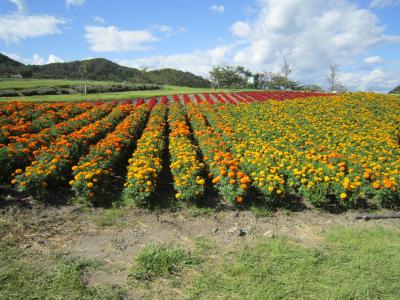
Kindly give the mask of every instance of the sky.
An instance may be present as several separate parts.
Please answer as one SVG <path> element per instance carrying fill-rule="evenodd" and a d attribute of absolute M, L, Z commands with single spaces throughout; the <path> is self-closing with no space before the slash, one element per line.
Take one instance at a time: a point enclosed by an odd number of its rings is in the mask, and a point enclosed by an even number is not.
<path fill-rule="evenodd" d="M 386 92 L 400 84 L 400 0 L 232 0 L 167 0 L 112 0 L 0 0 L 0 52 L 26 64 L 42 64 L 103 57 L 125 66 L 152 69 L 170 67 L 192 72 L 206 78 L 213 65 L 241 65 L 255 72 L 279 72 L 283 59 L 287 59 L 293 70 L 291 78 L 306 84 L 318 84 L 327 88 L 327 75 L 329 66 L 335 64 L 339 66 L 340 82 L 351 90 Z"/>

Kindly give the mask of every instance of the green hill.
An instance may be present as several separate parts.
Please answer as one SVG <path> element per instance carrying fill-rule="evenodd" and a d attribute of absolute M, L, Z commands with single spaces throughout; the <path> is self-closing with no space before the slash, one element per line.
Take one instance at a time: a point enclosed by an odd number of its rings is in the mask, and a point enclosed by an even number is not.
<path fill-rule="evenodd" d="M 23 64 L 8 57 L 0 53 L 0 77 L 18 77 L 25 67 Z"/>
<path fill-rule="evenodd" d="M 394 89 L 388 93 L 392 94 L 400 94 L 400 85 Z"/>
<path fill-rule="evenodd" d="M 122 66 L 103 58 L 97 58 L 84 61 L 75 61 L 63 63 L 55 63 L 43 65 L 25 65 L 10 58 L 0 53 L 0 76 L 5 78 L 16 77 L 40 79 L 63 79 L 76 80 L 81 79 L 79 71 L 82 62 L 86 62 L 89 80 L 116 81 L 126 81 L 134 83 L 151 83 L 163 85 L 172 85 L 194 87 L 210 87 L 210 81 L 191 73 L 173 69 L 165 69 L 150 71 L 146 71 Z"/>

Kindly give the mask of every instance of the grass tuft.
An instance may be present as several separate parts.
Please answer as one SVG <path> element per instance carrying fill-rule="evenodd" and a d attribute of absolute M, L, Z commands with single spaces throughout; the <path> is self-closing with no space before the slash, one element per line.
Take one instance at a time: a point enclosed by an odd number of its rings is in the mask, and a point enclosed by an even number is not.
<path fill-rule="evenodd" d="M 132 268 L 129 277 L 141 281 L 151 281 L 157 278 L 168 277 L 172 275 L 177 275 L 184 267 L 195 266 L 198 262 L 194 257 L 179 247 L 171 247 L 150 245 L 145 247 L 138 255 L 135 259 L 135 264 Z"/>
<path fill-rule="evenodd" d="M 123 216 L 125 211 L 124 208 L 116 207 L 118 206 L 113 206 L 112 208 L 104 209 L 104 211 L 99 214 L 94 216 L 93 219 L 96 225 L 100 227 L 113 226 L 120 222 L 121 221 L 121 217 Z"/>

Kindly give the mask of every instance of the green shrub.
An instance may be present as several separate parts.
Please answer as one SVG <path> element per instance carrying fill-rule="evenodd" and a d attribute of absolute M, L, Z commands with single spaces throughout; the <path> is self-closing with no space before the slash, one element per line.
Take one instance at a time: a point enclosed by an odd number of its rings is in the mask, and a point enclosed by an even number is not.
<path fill-rule="evenodd" d="M 38 90 L 36 89 L 23 89 L 21 92 L 21 94 L 25 96 L 29 96 L 38 95 Z"/>
<path fill-rule="evenodd" d="M 37 94 L 40 95 L 56 95 L 58 91 L 56 88 L 52 87 L 41 87 L 37 89 Z"/>
<path fill-rule="evenodd" d="M 0 90 L 0 97 L 10 97 L 19 96 L 19 95 L 18 91 L 14 90 Z"/>

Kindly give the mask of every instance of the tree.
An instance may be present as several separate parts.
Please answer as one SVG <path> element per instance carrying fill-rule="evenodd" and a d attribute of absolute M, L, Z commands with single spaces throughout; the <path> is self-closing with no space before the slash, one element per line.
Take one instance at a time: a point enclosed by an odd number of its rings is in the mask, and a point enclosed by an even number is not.
<path fill-rule="evenodd" d="M 86 96 L 87 92 L 87 86 L 88 68 L 88 63 L 87 61 L 83 61 L 80 66 L 79 71 L 81 77 L 85 82 L 84 89 L 84 93 Z"/>
<path fill-rule="evenodd" d="M 225 67 L 217 66 L 213 66 L 213 69 L 209 72 L 210 76 L 210 80 L 211 80 L 214 88 L 224 88 L 228 87 L 235 88 L 243 88 L 249 85 L 249 78 L 253 75 L 250 71 L 241 66 L 234 67 L 230 66 L 223 66 Z"/>
<path fill-rule="evenodd" d="M 253 87 L 256 89 L 266 89 L 267 87 L 268 82 L 269 78 L 268 77 L 268 73 L 266 72 L 260 72 L 262 73 L 257 73 L 253 74 Z"/>
<path fill-rule="evenodd" d="M 339 74 L 339 66 L 336 64 L 330 65 L 329 72 L 327 76 L 327 80 L 330 86 L 330 90 L 333 91 L 341 91 L 345 89 L 343 85 L 340 84 L 339 79 L 340 75 Z"/>
<path fill-rule="evenodd" d="M 221 82 L 223 77 L 222 72 L 222 68 L 218 66 L 213 66 L 212 70 L 209 73 L 211 82 L 214 89 L 220 88 Z"/>
<path fill-rule="evenodd" d="M 302 88 L 301 84 L 299 82 L 291 80 L 283 75 L 275 73 L 269 72 L 270 73 L 265 73 L 266 78 L 266 82 L 265 84 L 267 89 L 276 90 L 283 90 L 287 88 L 289 86 L 291 89 L 296 90 L 301 90 Z"/>
<path fill-rule="evenodd" d="M 292 69 L 289 64 L 286 58 L 284 58 L 281 67 L 281 72 L 286 81 L 286 85 L 288 89 L 292 88 L 291 83 L 290 79 L 289 81 L 289 76 L 292 72 Z"/>

